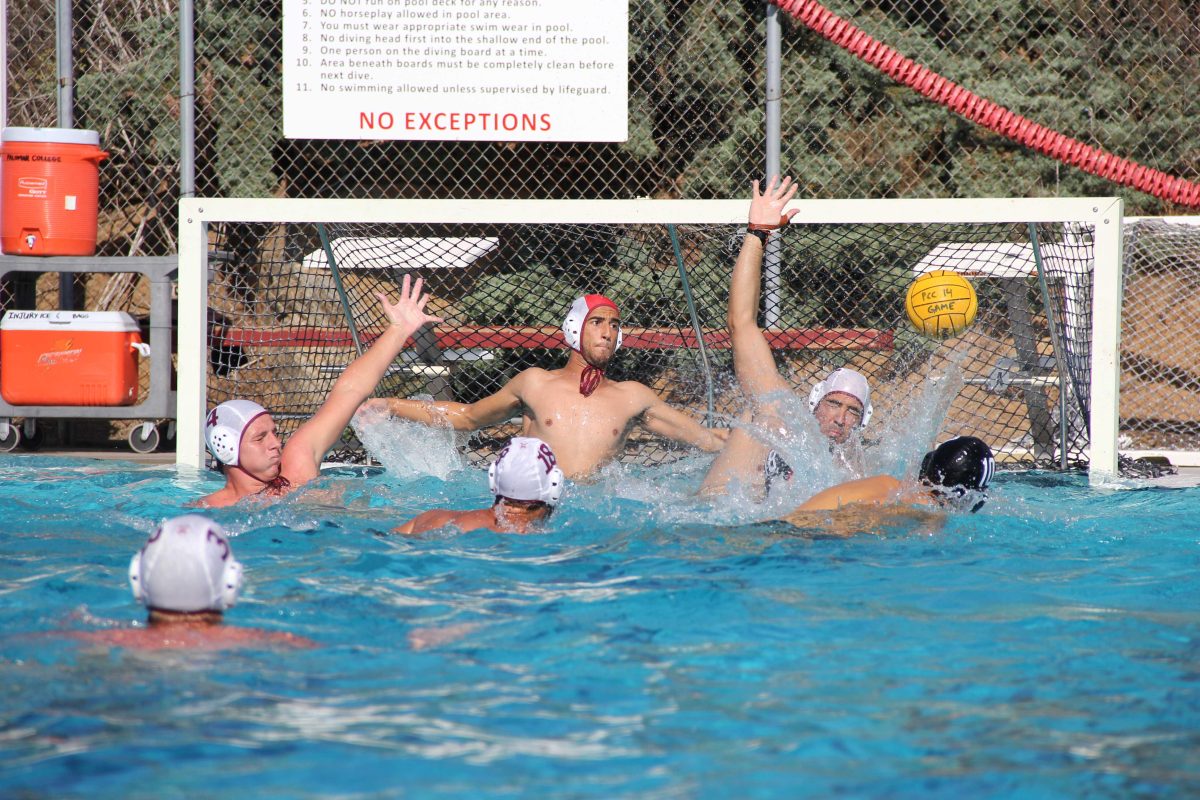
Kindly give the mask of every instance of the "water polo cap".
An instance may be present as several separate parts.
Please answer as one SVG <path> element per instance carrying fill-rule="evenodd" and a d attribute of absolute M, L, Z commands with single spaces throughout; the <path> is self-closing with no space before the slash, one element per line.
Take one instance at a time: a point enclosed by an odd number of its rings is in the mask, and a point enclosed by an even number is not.
<path fill-rule="evenodd" d="M 618 308 L 614 301 L 601 294 L 582 295 L 573 302 L 562 325 L 562 329 L 565 341 L 570 348 L 576 351 L 580 351 L 582 329 L 587 319 L 593 311 L 603 306 L 610 307 L 619 312 Z M 614 352 L 621 347 L 623 336 L 619 329 Z"/>
<path fill-rule="evenodd" d="M 210 411 L 206 419 L 205 432 L 206 443 L 215 458 L 222 464 L 235 466 L 239 464 L 240 443 L 247 427 L 258 417 L 268 413 L 266 409 L 257 403 L 248 400 L 236 399 L 222 403 Z"/>
<path fill-rule="evenodd" d="M 234 558 L 221 526 L 209 519 L 196 513 L 169 519 L 162 523 L 130 562 L 129 577 L 134 598 L 148 607 L 167 611 L 194 612 L 225 609 L 234 606 L 242 580 L 242 567 Z"/>
<path fill-rule="evenodd" d="M 822 381 L 815 384 L 810 391 L 809 400 L 810 410 L 815 411 L 817 406 L 826 395 L 835 392 L 840 392 L 853 396 L 861 403 L 863 408 L 862 416 L 858 427 L 866 427 L 872 417 L 873 407 L 870 401 L 870 393 L 868 381 L 857 371 L 847 368 L 837 368 Z"/>
<path fill-rule="evenodd" d="M 994 474 L 995 462 L 991 449 L 982 440 L 972 436 L 952 438 L 925 455 L 919 473 L 920 480 L 932 486 L 943 488 L 956 497 L 963 497 L 968 492 L 977 492 L 982 496 L 969 511 L 974 512 L 981 508 L 986 497 L 985 491 Z"/>
<path fill-rule="evenodd" d="M 488 469 L 490 491 L 497 496 L 511 500 L 544 502 L 551 506 L 556 505 L 560 499 L 565 479 L 551 448 L 542 440 L 532 437 L 513 437 Z"/>
<path fill-rule="evenodd" d="M 795 472 L 777 450 L 771 449 L 768 454 L 764 467 L 765 485 L 768 493 L 776 480 L 791 481 Z"/>

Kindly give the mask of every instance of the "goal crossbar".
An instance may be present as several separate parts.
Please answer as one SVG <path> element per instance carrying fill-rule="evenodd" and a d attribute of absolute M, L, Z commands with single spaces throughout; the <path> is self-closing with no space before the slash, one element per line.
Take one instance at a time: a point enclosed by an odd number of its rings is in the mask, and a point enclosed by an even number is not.
<path fill-rule="evenodd" d="M 213 226 L 229 223 L 280 225 L 290 223 L 421 223 L 433 225 L 512 224 L 710 224 L 745 225 L 746 200 L 531 200 L 527 201 L 459 200 L 454 201 L 188 198 L 179 201 L 179 301 L 177 463 L 194 466 L 204 464 L 203 422 L 208 404 L 205 354 L 208 346 L 208 287 Z M 791 204 L 798 211 L 793 221 L 801 225 L 987 223 L 1080 223 L 1092 231 L 1095 246 L 1090 321 L 1091 351 L 1088 461 L 1093 478 L 1117 474 L 1119 332 L 1121 320 L 1122 202 L 1119 198 L 986 198 L 982 199 L 808 200 Z"/>

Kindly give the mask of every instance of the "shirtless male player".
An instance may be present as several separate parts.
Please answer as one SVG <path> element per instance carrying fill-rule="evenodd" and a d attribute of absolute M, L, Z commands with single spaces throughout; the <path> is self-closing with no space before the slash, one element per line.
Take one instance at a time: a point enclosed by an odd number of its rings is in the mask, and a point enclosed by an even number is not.
<path fill-rule="evenodd" d="M 425 512 L 396 528 L 395 533 L 418 534 L 434 529 L 452 526 L 464 531 L 483 529 L 508 533 L 529 533 L 546 521 L 559 501 L 565 482 L 562 470 L 557 467 L 555 455 L 546 443 L 531 437 L 513 437 L 488 470 L 489 487 L 495 499 L 490 508 L 468 510 L 434 509 Z"/>
<path fill-rule="evenodd" d="M 621 322 L 616 303 L 601 294 L 581 296 L 573 302 L 561 329 L 571 352 L 566 365 L 556 370 L 528 368 L 517 375 L 495 393 L 471 404 L 400 399 L 374 399 L 364 405 L 385 410 L 393 416 L 430 425 L 446 425 L 456 430 L 468 431 L 503 422 L 518 414 L 523 415 L 523 436 L 539 438 L 552 448 L 565 475 L 570 478 L 586 477 L 617 456 L 636 423 L 659 436 L 713 452 L 721 449 L 725 432 L 707 429 L 691 417 L 665 403 L 648 387 L 636 381 L 611 381 L 603 373 L 622 341 Z"/>

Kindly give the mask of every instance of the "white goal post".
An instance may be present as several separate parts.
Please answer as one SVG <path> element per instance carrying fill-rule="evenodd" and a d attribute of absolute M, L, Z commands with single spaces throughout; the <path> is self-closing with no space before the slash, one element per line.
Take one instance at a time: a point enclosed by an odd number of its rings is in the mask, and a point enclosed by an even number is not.
<path fill-rule="evenodd" d="M 544 225 L 569 224 L 745 225 L 748 200 L 386 200 L 186 198 L 179 202 L 179 283 L 177 393 L 177 464 L 198 467 L 205 463 L 203 429 L 209 398 L 209 285 L 213 271 L 214 231 L 230 223 L 257 223 L 268 227 L 289 224 L 376 224 L 409 223 L 442 226 L 485 224 Z M 1075 225 L 1090 232 L 1094 249 L 1090 303 L 1089 438 L 1087 458 L 1093 480 L 1116 476 L 1121 313 L 1123 204 L 1119 198 L 986 198 L 982 199 L 810 200 L 794 202 L 796 224 L 817 226 L 860 225 L 922 225 L 991 223 Z"/>

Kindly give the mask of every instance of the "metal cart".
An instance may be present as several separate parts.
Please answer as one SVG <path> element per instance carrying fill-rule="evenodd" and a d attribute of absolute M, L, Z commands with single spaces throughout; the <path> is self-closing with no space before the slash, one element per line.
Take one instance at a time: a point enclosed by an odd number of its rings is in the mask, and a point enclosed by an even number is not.
<path fill-rule="evenodd" d="M 163 437 L 174 438 L 176 394 L 172 389 L 172 285 L 177 280 L 178 260 L 174 257 L 54 257 L 0 256 L 0 279 L 14 273 L 142 273 L 150 280 L 150 309 L 149 334 L 150 356 L 149 390 L 141 403 L 131 406 L 14 406 L 0 398 L 0 452 L 11 452 L 24 438 L 32 438 L 36 432 L 36 419 L 141 419 L 145 421 L 132 429 L 128 437 L 129 446 L 137 453 L 154 452 Z M 167 431 L 161 431 L 157 421 L 167 421 Z M 14 424 L 14 417 L 24 421 L 20 426 Z"/>

